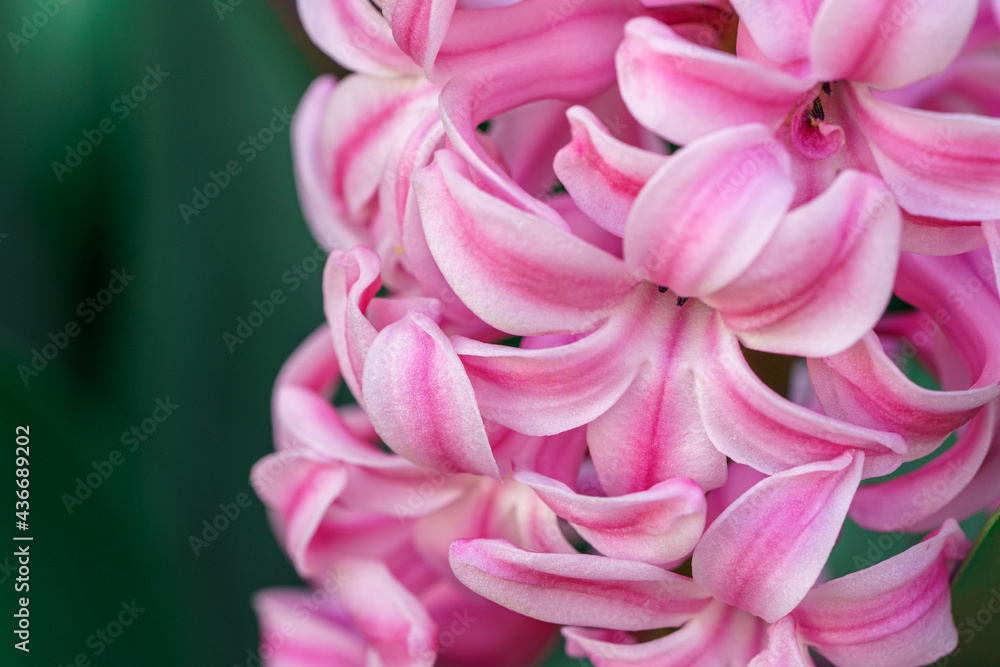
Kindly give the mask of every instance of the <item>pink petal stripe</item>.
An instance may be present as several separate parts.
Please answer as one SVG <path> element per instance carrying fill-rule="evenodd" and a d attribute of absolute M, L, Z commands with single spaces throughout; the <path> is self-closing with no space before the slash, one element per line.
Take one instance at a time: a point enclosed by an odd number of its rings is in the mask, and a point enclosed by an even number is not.
<path fill-rule="evenodd" d="M 580 554 L 549 554 L 524 551 L 503 540 L 457 540 L 451 547 L 451 568 L 462 582 L 475 592 L 517 612 L 552 623 L 589 626 L 626 630 L 636 630 L 675 626 L 687 620 L 704 608 L 711 599 L 690 579 L 648 564 Z"/>
<path fill-rule="evenodd" d="M 683 148 L 662 165 L 640 192 L 629 215 L 624 240 L 624 253 L 628 266 L 634 272 L 685 297 L 703 297 L 726 286 L 749 267 L 767 243 L 791 205 L 795 188 L 790 175 L 790 157 L 768 129 L 761 125 L 744 125 L 714 133 Z"/>
<path fill-rule="evenodd" d="M 434 322 L 413 311 L 408 317 L 383 329 L 373 341 L 366 360 L 363 379 L 365 403 L 374 428 L 390 448 L 417 464 L 449 472 L 470 472 L 499 478 L 499 474 L 469 380 L 449 341 Z"/>
<path fill-rule="evenodd" d="M 649 178 L 668 158 L 662 155 L 641 149 L 622 142 L 610 133 L 605 125 L 589 110 L 575 105 L 566 113 L 572 132 L 572 141 L 556 154 L 554 164 L 555 172 L 581 210 L 606 230 L 620 237 L 624 235 L 627 216 L 636 197 Z"/>
<path fill-rule="evenodd" d="M 439 151 L 433 164 L 414 177 L 414 186 L 429 247 L 444 276 L 457 295 L 485 322 L 508 333 L 523 335 L 587 331 L 597 326 L 593 312 L 613 308 L 628 294 L 628 288 L 637 281 L 628 275 L 622 261 L 537 217 L 485 193 L 460 172 L 462 162 L 453 154 Z"/>
<path fill-rule="evenodd" d="M 949 653 L 956 647 L 958 638 L 950 610 L 949 577 L 956 562 L 964 557 L 971 546 L 954 520 L 947 520 L 939 532 L 901 554 L 868 568 L 818 586 L 813 589 L 794 613 L 800 636 L 835 663 L 872 667 L 883 665 L 926 665 Z"/>
<path fill-rule="evenodd" d="M 668 27 L 650 18 L 637 18 L 627 23 L 625 40 L 619 48 L 616 61 L 622 95 L 632 114 L 644 125 L 672 142 L 683 145 L 719 129 L 749 123 L 761 123 L 774 130 L 791 111 L 800 97 L 813 87 L 814 81 L 800 79 L 756 63 L 696 45 L 684 39 Z"/>
<path fill-rule="evenodd" d="M 880 100 L 860 86 L 844 87 L 850 98 L 852 111 L 868 141 L 879 170 L 902 208 L 915 215 L 962 221 L 1000 218 L 1000 190 L 995 186 L 1000 180 L 1000 120 L 969 114 L 948 114 L 905 108 Z"/>
<path fill-rule="evenodd" d="M 749 663 L 748 667 L 814 667 L 814 663 L 796 633 L 796 627 L 795 620 L 789 615 L 775 622 L 768 630 L 768 647 L 758 655 Z"/>
<path fill-rule="evenodd" d="M 835 460 L 810 464 L 773 475 L 759 483 L 730 506 L 709 526 L 694 552 L 692 564 L 695 581 L 711 591 L 716 598 L 773 622 L 792 611 L 815 583 L 834 545 L 861 477 L 864 454 L 846 452 Z"/>
<path fill-rule="evenodd" d="M 963 391 L 934 391 L 920 387 L 907 378 L 886 354 L 877 336 L 872 333 L 848 350 L 836 356 L 809 360 L 809 369 L 816 395 L 826 414 L 865 427 L 898 433 L 907 439 L 911 447 L 906 460 L 916 460 L 934 451 L 952 431 L 969 421 L 983 405 L 1000 394 L 1000 386 L 995 384 Z"/>
<path fill-rule="evenodd" d="M 720 665 L 745 665 L 763 648 L 766 637 L 765 623 L 751 615 L 714 600 L 710 605 L 679 629 L 666 636 L 640 643 L 618 641 L 620 633 L 566 626 L 562 631 L 567 641 L 566 652 L 573 657 L 589 657 L 594 664 L 603 667 L 716 667 Z"/>
<path fill-rule="evenodd" d="M 908 448 L 906 441 L 898 434 L 864 428 L 822 415 L 785 399 L 766 386 L 750 369 L 735 338 L 718 320 L 714 331 L 705 336 L 707 348 L 703 355 L 715 361 L 698 375 L 696 385 L 698 400 L 707 433 L 717 448 L 732 459 L 767 473 L 773 473 L 802 465 L 836 458 L 847 450 L 864 451 L 864 478 L 888 474 L 900 465 Z"/>
<path fill-rule="evenodd" d="M 556 514 L 573 524 L 582 537 L 603 554 L 613 558 L 659 564 L 672 562 L 689 554 L 701 536 L 705 523 L 705 501 L 703 489 L 689 479 L 677 478 L 658 483 L 646 491 L 622 496 L 602 497 L 577 494 L 566 485 L 540 474 L 528 471 L 518 471 L 514 476 L 518 481 L 531 487 Z"/>
<path fill-rule="evenodd" d="M 297 0 L 298 12 L 304 27 L 311 40 L 328 55 L 346 68 L 360 73 L 381 76 L 411 75 L 419 73 L 420 69 L 394 42 L 389 26 L 369 0 Z"/>
<path fill-rule="evenodd" d="M 916 470 L 888 481 L 861 487 L 856 495 L 849 514 L 860 526 L 873 530 L 889 532 L 901 529 L 916 532 L 922 529 L 928 519 L 952 501 L 969 483 L 980 469 L 996 434 L 998 422 L 998 407 L 995 401 L 986 405 L 968 425 L 957 442 L 948 450 Z"/>
<path fill-rule="evenodd" d="M 380 270 L 380 259 L 372 251 L 362 246 L 358 246 L 347 252 L 335 251 L 329 257 L 325 267 L 323 281 L 324 309 L 337 356 L 345 382 L 360 405 L 365 407 L 361 387 L 365 356 L 377 333 L 375 329 L 365 317 L 365 312 L 371 300 L 381 287 Z"/>
<path fill-rule="evenodd" d="M 918 3 L 901 0 L 828 0 L 821 5 L 815 19 L 810 46 L 811 62 L 814 76 L 819 80 L 830 81 L 845 79 L 867 84 L 882 90 L 899 88 L 942 72 L 958 54 L 974 23 L 979 3 L 975 0 L 922 0 Z"/>

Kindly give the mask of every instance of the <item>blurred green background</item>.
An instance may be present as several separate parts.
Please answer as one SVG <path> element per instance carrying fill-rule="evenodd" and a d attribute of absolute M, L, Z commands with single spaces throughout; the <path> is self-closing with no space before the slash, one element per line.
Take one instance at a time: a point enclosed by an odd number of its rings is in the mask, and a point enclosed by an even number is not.
<path fill-rule="evenodd" d="M 275 110 L 292 112 L 317 71 L 333 66 L 305 48 L 291 8 L 257 0 L 179 0 L 149 3 L 120 0 L 9 0 L 0 6 L 1 153 L 4 160 L 0 182 L 0 256 L 4 284 L 0 294 L 0 399 L 4 528 L 0 533 L 0 584 L 3 620 L 0 665 L 69 665 L 82 653 L 95 665 L 245 665 L 258 640 L 250 599 L 253 590 L 297 581 L 271 534 L 263 508 L 248 485 L 249 467 L 272 448 L 268 394 L 281 362 L 322 319 L 318 270 L 293 291 L 283 276 L 315 250 L 295 196 L 288 127 L 281 128 L 262 150 L 239 145 L 269 125 Z M 31 658 L 13 649 L 14 575 L 14 428 L 30 425 Z M 276 288 L 287 298 L 243 343 L 229 351 L 222 337 Z M 242 170 L 187 224 L 178 209 L 233 159 Z M 197 555 L 188 540 L 244 492 L 253 502 Z M 124 461 L 70 514 L 63 499 L 118 449 Z M 152 416 L 158 399 L 179 406 L 131 453 L 121 435 Z M 94 633 L 116 620 L 125 602 L 144 609 L 111 645 Z M 66 343 L 37 375 L 19 373 L 46 344 Z M 69 165 L 66 146 L 101 141 L 67 173 L 51 163 Z M 116 270 L 135 276 L 119 294 L 103 293 Z M 73 322 L 79 334 L 64 341 L 60 335 Z M 109 134 L 100 129 L 104 118 L 114 127 Z"/>
<path fill-rule="evenodd" d="M 289 277 L 316 248 L 296 202 L 288 128 L 282 124 L 316 74 L 336 68 L 305 41 L 291 3 L 256 0 L 179 0 L 149 4 L 118 0 L 8 0 L 0 9 L 0 52 L 2 177 L 0 181 L 0 258 L 4 284 L 0 292 L 0 440 L 7 449 L 1 469 L 6 527 L 0 533 L 1 665 L 71 665 L 82 655 L 91 665 L 219 666 L 256 665 L 257 626 L 249 601 L 254 590 L 297 582 L 247 481 L 252 464 L 271 449 L 270 390 L 279 366 L 299 342 L 322 321 L 319 270 L 295 281 Z M 16 534 L 31 535 L 30 656 L 12 648 Z M 30 529 L 22 533 L 14 528 L 15 426 L 30 427 Z M 829 567 L 838 576 L 868 563 L 878 536 L 849 523 Z M 286 299 L 239 345 L 223 338 L 278 288 Z M 210 200 L 194 199 L 232 160 L 240 166 Z M 874 550 L 876 562 L 903 550 L 919 538 L 898 535 Z M 102 635 L 126 605 L 139 615 L 119 636 Z M 116 272 L 132 277 L 118 294 L 105 291 Z M 212 521 L 227 526 L 209 541 L 194 545 Z M 152 420 L 159 402 L 176 406 L 160 424 Z M 271 129 L 274 140 L 257 148 L 247 140 Z M 88 155 L 67 155 L 79 143 L 94 144 Z M 981 515 L 966 524 L 971 536 L 985 523 Z M 240 516 L 220 521 L 223 508 Z"/>

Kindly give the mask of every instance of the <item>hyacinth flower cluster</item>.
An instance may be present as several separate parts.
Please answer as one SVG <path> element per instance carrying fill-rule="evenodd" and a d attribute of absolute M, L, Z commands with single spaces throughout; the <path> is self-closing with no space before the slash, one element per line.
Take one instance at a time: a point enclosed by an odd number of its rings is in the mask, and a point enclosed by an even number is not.
<path fill-rule="evenodd" d="M 561 640 L 567 653 L 601 667 L 800 666 L 821 659 L 843 667 L 926 665 L 952 652 L 958 643 L 948 584 L 971 545 L 957 522 L 997 507 L 1000 492 L 1000 3 L 971 0 L 414 0 L 299 0 L 299 12 L 312 41 L 354 75 L 315 80 L 298 108 L 292 130 L 296 177 L 304 213 L 316 238 L 331 251 L 323 279 L 325 322 L 292 356 L 277 379 L 273 401 L 276 451 L 259 462 L 250 476 L 286 552 L 309 588 L 264 590 L 256 597 L 264 663 L 276 667 L 524 666 L 542 663 Z M 824 569 L 848 517 L 866 529 L 927 535 L 910 549 L 835 579 Z M 794 358 L 791 389 L 783 396 L 761 380 L 747 358 Z M 931 390 L 903 372 L 916 364 L 934 379 Z M 354 400 L 331 400 L 344 385 Z"/>

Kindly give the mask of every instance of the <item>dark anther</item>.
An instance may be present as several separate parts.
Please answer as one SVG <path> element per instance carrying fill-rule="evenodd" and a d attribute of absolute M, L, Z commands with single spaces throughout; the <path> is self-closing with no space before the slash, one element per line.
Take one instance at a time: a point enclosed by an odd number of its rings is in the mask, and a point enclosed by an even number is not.
<path fill-rule="evenodd" d="M 830 82 L 824 82 L 822 85 L 822 90 L 825 94 L 829 95 L 832 93 L 832 89 L 831 84 Z"/>
<path fill-rule="evenodd" d="M 669 288 L 667 287 L 662 286 L 658 286 L 658 289 L 659 293 L 665 293 L 667 292 Z"/>
<path fill-rule="evenodd" d="M 821 121 L 825 119 L 825 112 L 820 98 L 816 97 L 812 102 L 812 106 L 810 112 L 810 116 L 813 118 Z"/>
<path fill-rule="evenodd" d="M 678 297 L 677 300 L 677 306 L 683 306 L 689 298 L 690 297 Z"/>

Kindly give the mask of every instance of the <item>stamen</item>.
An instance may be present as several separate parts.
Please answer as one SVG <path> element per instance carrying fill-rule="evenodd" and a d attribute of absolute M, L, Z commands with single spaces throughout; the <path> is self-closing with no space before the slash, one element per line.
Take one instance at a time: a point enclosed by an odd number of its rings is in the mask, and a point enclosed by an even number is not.
<path fill-rule="evenodd" d="M 677 306 L 680 307 L 684 305 L 690 297 L 678 297 L 677 300 Z"/>
<path fill-rule="evenodd" d="M 829 96 L 832 92 L 832 87 L 830 82 L 824 82 L 822 85 L 822 91 Z"/>
<path fill-rule="evenodd" d="M 669 288 L 664 286 L 658 286 L 658 289 L 659 293 L 665 293 L 667 292 Z"/>
<path fill-rule="evenodd" d="M 820 98 L 816 97 L 813 101 L 809 114 L 811 118 L 816 119 L 821 121 L 825 120 L 825 112 Z"/>

